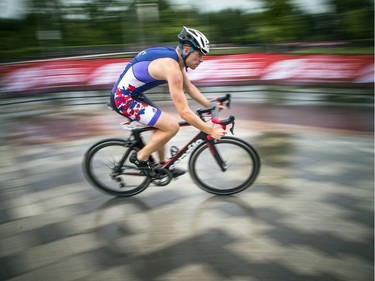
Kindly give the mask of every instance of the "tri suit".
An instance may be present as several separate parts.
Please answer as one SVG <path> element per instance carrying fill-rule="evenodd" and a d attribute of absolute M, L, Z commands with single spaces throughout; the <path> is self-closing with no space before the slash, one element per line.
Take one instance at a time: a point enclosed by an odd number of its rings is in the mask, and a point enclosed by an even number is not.
<path fill-rule="evenodd" d="M 146 125 L 154 126 L 161 114 L 161 111 L 153 105 L 153 104 L 143 93 L 148 90 L 155 87 L 166 83 L 168 81 L 154 79 L 149 73 L 148 68 L 150 63 L 155 60 L 161 58 L 171 58 L 178 62 L 178 55 L 173 47 L 165 46 L 167 47 L 158 47 L 146 49 L 133 58 L 126 66 L 114 85 L 111 92 L 111 105 L 118 113 L 132 120 L 134 120 Z"/>

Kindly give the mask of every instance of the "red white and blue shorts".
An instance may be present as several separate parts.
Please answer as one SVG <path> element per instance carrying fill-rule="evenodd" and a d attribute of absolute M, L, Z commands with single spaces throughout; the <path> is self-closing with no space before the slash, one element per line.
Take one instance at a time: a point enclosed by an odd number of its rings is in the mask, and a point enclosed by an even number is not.
<path fill-rule="evenodd" d="M 137 121 L 145 125 L 154 126 L 158 120 L 162 112 L 153 104 L 151 100 L 146 97 L 145 95 L 141 94 L 137 96 L 133 97 L 131 93 L 124 91 L 124 92 L 117 88 L 115 95 L 111 95 L 111 103 L 113 108 L 120 114 L 132 120 Z"/>

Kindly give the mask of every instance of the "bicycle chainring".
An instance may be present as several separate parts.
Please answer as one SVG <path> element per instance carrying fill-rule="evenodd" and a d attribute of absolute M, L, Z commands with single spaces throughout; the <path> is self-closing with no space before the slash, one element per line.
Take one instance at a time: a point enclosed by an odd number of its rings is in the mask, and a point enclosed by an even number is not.
<path fill-rule="evenodd" d="M 154 171 L 156 174 L 156 175 L 152 180 L 153 183 L 159 186 L 165 186 L 169 184 L 173 178 L 173 176 L 172 172 L 167 169 L 163 168 L 155 168 Z"/>

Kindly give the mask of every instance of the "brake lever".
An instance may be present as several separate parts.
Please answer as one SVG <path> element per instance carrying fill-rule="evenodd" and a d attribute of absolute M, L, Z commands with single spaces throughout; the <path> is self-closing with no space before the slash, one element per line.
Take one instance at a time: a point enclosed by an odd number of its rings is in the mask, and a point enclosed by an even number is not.
<path fill-rule="evenodd" d="M 231 127 L 230 130 L 231 134 L 232 133 L 233 136 L 234 134 L 234 130 L 235 122 L 233 122 Z"/>

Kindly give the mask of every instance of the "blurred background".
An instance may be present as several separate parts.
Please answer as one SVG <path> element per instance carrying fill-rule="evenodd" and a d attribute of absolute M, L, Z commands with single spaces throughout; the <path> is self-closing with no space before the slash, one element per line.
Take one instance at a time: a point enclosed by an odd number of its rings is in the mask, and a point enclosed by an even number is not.
<path fill-rule="evenodd" d="M 373 54 L 374 14 L 373 0 L 315 0 L 311 1 L 291 0 L 250 0 L 222 1 L 204 0 L 200 1 L 172 0 L 149 1 L 143 0 L 0 0 L 0 60 L 4 62 L 25 59 L 113 52 L 134 51 L 147 46 L 165 43 L 175 43 L 177 34 L 183 25 L 194 27 L 207 35 L 214 49 L 211 54 L 259 52 L 329 53 Z M 221 46 L 236 47 L 223 50 L 214 48 Z"/>
<path fill-rule="evenodd" d="M 0 81 L 1 104 L 8 105 L 9 99 L 32 93 L 40 96 L 45 92 L 104 91 L 111 89 L 113 82 L 131 57 L 144 48 L 160 45 L 176 45 L 176 36 L 184 25 L 200 30 L 209 38 L 211 47 L 207 62 L 201 66 L 197 72 L 189 74 L 197 86 L 216 86 L 261 85 L 261 88 L 245 88 L 257 97 L 261 90 L 272 94 L 262 96 L 295 97 L 292 93 L 299 87 L 313 86 L 313 99 L 324 97 L 324 100 L 372 103 L 374 76 L 373 62 L 374 40 L 374 6 L 372 0 L 316 0 L 307 2 L 298 0 L 248 0 L 222 1 L 204 0 L 200 1 L 172 0 L 149 1 L 143 0 L 51 0 L 1 0 L 0 19 Z M 107 92 L 100 92 L 89 96 L 100 97 L 99 102 L 106 97 Z M 168 95 L 162 95 L 159 99 L 168 99 Z M 70 94 L 59 97 L 71 98 Z M 304 94 L 309 100 L 312 96 Z"/>

